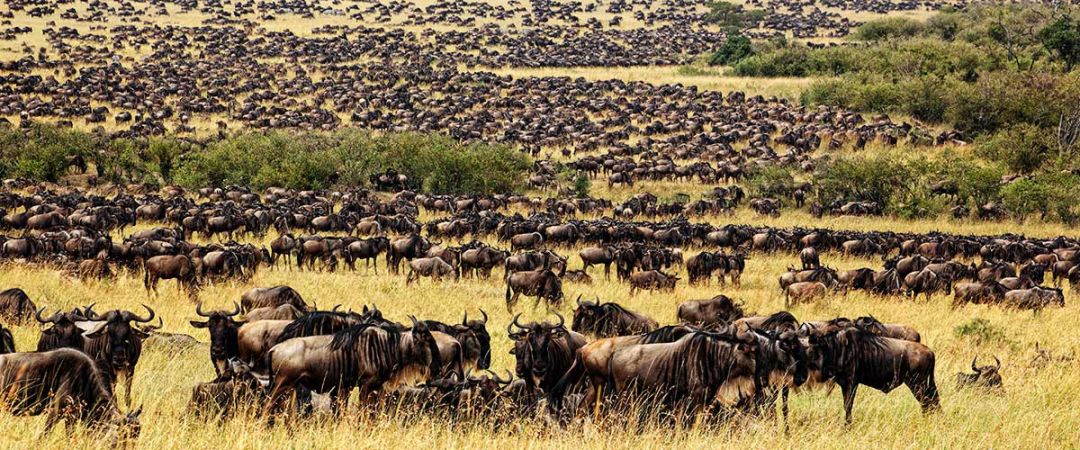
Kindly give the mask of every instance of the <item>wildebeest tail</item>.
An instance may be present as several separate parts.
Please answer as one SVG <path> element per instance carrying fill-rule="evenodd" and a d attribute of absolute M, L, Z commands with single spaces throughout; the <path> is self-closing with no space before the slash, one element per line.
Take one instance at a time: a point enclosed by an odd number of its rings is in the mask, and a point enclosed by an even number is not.
<path fill-rule="evenodd" d="M 575 358 L 571 366 L 563 376 L 550 391 L 548 395 L 548 403 L 554 409 L 560 407 L 564 395 L 572 386 L 577 385 L 585 374 L 585 367 L 580 352 L 575 352 Z"/>

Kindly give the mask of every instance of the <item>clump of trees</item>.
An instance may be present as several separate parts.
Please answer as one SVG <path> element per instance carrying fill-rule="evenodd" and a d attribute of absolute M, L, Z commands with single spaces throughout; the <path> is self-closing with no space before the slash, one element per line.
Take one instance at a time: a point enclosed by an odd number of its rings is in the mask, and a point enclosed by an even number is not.
<path fill-rule="evenodd" d="M 57 181 L 67 173 L 72 158 L 78 156 L 90 162 L 103 180 L 118 183 L 173 183 L 188 187 L 220 186 L 234 184 L 262 188 L 273 186 L 301 189 L 317 189 L 338 186 L 369 186 L 373 176 L 392 169 L 409 177 L 409 187 L 433 193 L 470 194 L 508 193 L 523 190 L 527 173 L 532 163 L 527 155 L 508 146 L 476 143 L 464 144 L 444 135 L 412 133 L 375 134 L 357 130 L 341 130 L 333 132 L 248 132 L 213 141 L 204 146 L 174 137 L 161 137 L 141 139 L 110 139 L 87 132 L 37 124 L 26 130 L 0 126 L 0 178 L 23 177 L 44 181 Z"/>

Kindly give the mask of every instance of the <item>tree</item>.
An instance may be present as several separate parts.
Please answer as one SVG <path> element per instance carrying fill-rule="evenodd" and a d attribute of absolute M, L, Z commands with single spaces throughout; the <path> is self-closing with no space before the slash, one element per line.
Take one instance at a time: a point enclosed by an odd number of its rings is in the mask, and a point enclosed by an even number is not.
<path fill-rule="evenodd" d="M 736 63 L 753 54 L 750 38 L 740 33 L 729 35 L 725 42 L 717 51 L 713 53 L 709 61 L 711 65 L 730 65 Z"/>
<path fill-rule="evenodd" d="M 1076 63 L 1080 62 L 1080 21 L 1073 21 L 1070 16 L 1066 15 L 1059 18 L 1039 31 L 1038 36 L 1044 47 L 1064 63 L 1067 72 L 1072 70 Z"/>
<path fill-rule="evenodd" d="M 708 2 L 709 11 L 705 17 L 706 22 L 718 25 L 726 31 L 730 33 L 734 33 L 742 30 L 756 27 L 758 22 L 764 19 L 766 12 L 760 9 L 748 10 L 739 5 L 725 1 Z"/>

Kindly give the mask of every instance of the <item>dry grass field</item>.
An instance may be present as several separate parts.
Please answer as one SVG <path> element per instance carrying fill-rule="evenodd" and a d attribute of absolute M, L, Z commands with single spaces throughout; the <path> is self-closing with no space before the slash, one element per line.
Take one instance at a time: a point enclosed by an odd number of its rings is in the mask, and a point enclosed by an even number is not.
<path fill-rule="evenodd" d="M 133 404 L 146 407 L 139 448 L 355 448 L 359 447 L 600 448 L 744 447 L 799 448 L 878 447 L 889 448 L 1070 448 L 1080 441 L 1080 361 L 1057 361 L 1044 365 L 1033 364 L 1035 344 L 1068 358 L 1080 344 L 1080 338 L 1067 330 L 1080 319 L 1074 306 L 1080 297 L 1070 291 L 1064 309 L 1050 309 L 1037 314 L 980 306 L 951 310 L 949 296 L 935 296 L 931 301 L 873 297 L 860 293 L 830 296 L 826 302 L 794 306 L 790 311 L 802 320 L 871 314 L 884 321 L 910 324 L 920 330 L 924 342 L 937 353 L 936 379 L 942 392 L 943 410 L 925 417 L 904 386 L 887 395 L 863 387 L 856 402 L 854 425 L 844 426 L 839 392 L 803 392 L 793 395 L 790 431 L 771 421 L 745 418 L 685 428 L 649 427 L 630 434 L 621 423 L 583 421 L 562 429 L 538 418 L 494 431 L 489 423 L 458 424 L 416 415 L 361 416 L 354 408 L 340 421 L 317 417 L 287 426 L 269 428 L 258 418 L 243 417 L 217 424 L 195 419 L 184 411 L 193 383 L 214 378 L 206 344 L 187 349 L 147 348 L 136 373 Z M 504 373 L 514 365 L 505 328 L 512 316 L 505 310 L 503 284 L 498 277 L 434 283 L 427 279 L 406 289 L 403 275 L 387 275 L 383 266 L 377 275 L 360 267 L 357 272 L 315 273 L 286 269 L 262 270 L 250 284 L 230 282 L 208 286 L 199 296 L 210 307 L 226 308 L 248 287 L 288 284 L 323 307 L 339 303 L 351 309 L 376 303 L 393 320 L 406 321 L 406 314 L 446 321 L 459 320 L 464 310 L 474 315 L 482 308 L 490 314 L 494 369 Z M 123 274 L 113 281 L 83 282 L 67 278 L 54 270 L 9 264 L 0 269 L 0 287 L 22 286 L 38 304 L 58 309 L 96 302 L 99 310 L 114 308 L 136 309 L 139 303 L 151 304 L 164 319 L 165 331 L 190 334 L 206 343 L 208 336 L 187 323 L 196 318 L 194 304 L 165 281 L 158 296 L 147 295 L 138 278 Z M 595 285 L 566 285 L 568 304 L 579 295 L 617 302 L 658 319 L 662 324 L 675 322 L 675 307 L 682 300 L 706 298 L 722 293 L 744 301 L 748 312 L 771 313 L 784 308 L 776 276 L 798 260 L 795 256 L 753 254 L 741 286 L 689 286 L 681 281 L 674 293 L 645 293 L 630 297 L 627 284 L 604 280 L 600 270 L 593 268 Z M 38 440 L 42 418 L 17 418 L 1 415 L 0 446 L 7 448 L 66 448 L 73 443 L 58 431 Z M 894 223 L 880 219 L 851 219 L 827 224 L 837 228 L 867 229 L 881 227 L 919 231 L 940 227 L 959 232 L 1026 231 L 1034 236 L 1062 231 L 1052 227 L 979 224 Z M 956 389 L 955 373 L 966 370 L 973 356 L 988 361 L 995 355 L 1002 360 L 1006 388 L 999 392 Z M 880 261 L 825 254 L 823 263 L 841 269 L 880 265 Z M 18 349 L 33 348 L 39 329 L 30 326 L 14 329 Z M 518 307 L 530 321 L 554 318 L 525 299 Z M 992 331 L 963 335 L 957 329 L 979 318 L 988 322 Z M 105 445 L 81 430 L 75 440 L 80 449 Z M 789 215 L 771 225 L 807 224 L 804 217 Z M 739 213 L 732 221 L 755 220 L 749 213 Z M 570 318 L 573 307 L 565 304 L 559 312 Z M 580 260 L 573 256 L 570 268 L 580 268 Z M 576 249 L 559 249 L 561 253 L 574 255 Z"/>

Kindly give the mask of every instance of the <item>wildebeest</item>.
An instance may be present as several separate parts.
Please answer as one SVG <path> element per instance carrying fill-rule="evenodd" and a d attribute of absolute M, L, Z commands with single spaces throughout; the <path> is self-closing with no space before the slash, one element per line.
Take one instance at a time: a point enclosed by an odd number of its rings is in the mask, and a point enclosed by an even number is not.
<path fill-rule="evenodd" d="M 544 242 L 544 238 L 542 234 L 538 232 L 532 232 L 530 233 L 523 233 L 512 236 L 510 240 L 511 244 L 511 252 L 521 249 L 528 250 L 536 249 Z"/>
<path fill-rule="evenodd" d="M 393 273 L 398 273 L 402 259 L 411 261 L 414 258 L 422 257 L 433 247 L 432 243 L 418 234 L 411 234 L 409 236 L 391 241 L 387 261 L 389 270 Z"/>
<path fill-rule="evenodd" d="M 525 380 L 526 385 L 532 388 L 538 388 L 547 394 L 556 385 L 573 362 L 575 351 L 587 343 L 584 336 L 566 329 L 561 315 L 556 314 L 559 319 L 557 324 L 532 322 L 522 326 L 518 321 L 519 313 L 507 327 L 507 332 L 514 345 L 511 353 L 515 356 L 517 376 Z"/>
<path fill-rule="evenodd" d="M 921 270 L 909 273 L 903 277 L 903 284 L 907 289 L 908 294 L 913 298 L 920 294 L 925 294 L 928 302 L 933 294 L 943 290 L 947 296 L 952 293 L 952 281 L 947 276 L 928 269 Z"/>
<path fill-rule="evenodd" d="M 194 328 L 206 328 L 210 335 L 210 358 L 218 376 L 224 374 L 227 368 L 227 361 L 238 356 L 238 342 L 237 333 L 239 329 L 245 322 L 233 319 L 240 313 L 240 306 L 234 303 L 234 310 L 230 312 L 215 310 L 208 313 L 203 311 L 201 302 L 196 307 L 196 314 L 207 319 L 206 321 L 189 321 Z"/>
<path fill-rule="evenodd" d="M 630 277 L 630 295 L 634 295 L 639 290 L 665 290 L 670 292 L 674 291 L 676 283 L 680 278 L 676 276 L 667 274 L 658 270 L 649 270 L 633 273 Z"/>
<path fill-rule="evenodd" d="M 11 288 L 0 292 L 0 323 L 19 324 L 23 324 L 30 320 L 37 309 L 36 305 L 22 289 L 18 288 Z"/>
<path fill-rule="evenodd" d="M 615 394 L 627 398 L 644 396 L 667 410 L 687 413 L 691 418 L 703 409 L 714 405 L 732 407 L 753 396 L 756 390 L 755 381 L 756 370 L 755 359 L 755 347 L 735 341 L 722 334 L 703 331 L 694 331 L 672 343 L 644 344 L 630 346 L 616 351 L 609 362 L 611 369 L 611 383 Z"/>
<path fill-rule="evenodd" d="M 307 311 L 302 311 L 290 304 L 285 304 L 275 307 L 266 307 L 256 308 L 244 314 L 245 321 L 268 320 L 294 320 L 304 315 Z"/>
<path fill-rule="evenodd" d="M 493 268 L 498 265 L 503 263 L 510 254 L 509 252 L 497 249 L 487 246 L 481 246 L 483 247 L 464 250 L 461 255 L 460 270 L 462 274 L 467 276 L 471 275 L 474 271 L 485 278 L 489 277 Z"/>
<path fill-rule="evenodd" d="M 504 261 L 504 277 L 508 276 L 512 272 L 548 269 L 555 271 L 561 276 L 565 273 L 567 264 L 566 258 L 558 255 L 550 250 L 542 251 L 531 251 L 507 257 Z"/>
<path fill-rule="evenodd" d="M 745 316 L 742 305 L 735 302 L 730 298 L 721 294 L 707 300 L 693 300 L 680 303 L 677 309 L 677 317 L 680 321 L 699 325 L 726 324 Z"/>
<path fill-rule="evenodd" d="M 445 261 L 440 256 L 425 258 L 416 258 L 408 262 L 409 272 L 406 279 L 406 286 L 422 277 L 431 277 L 437 282 L 448 276 L 452 275 L 456 281 L 460 274 L 458 268 Z"/>
<path fill-rule="evenodd" d="M 825 283 L 812 281 L 806 282 L 797 282 L 785 287 L 784 292 L 785 308 L 789 307 L 793 304 L 825 297 L 828 291 L 828 288 Z"/>
<path fill-rule="evenodd" d="M 1060 288 L 1047 288 L 1038 286 L 1028 289 L 1011 290 L 1005 293 L 1003 300 L 1004 304 L 1008 307 L 1020 309 L 1029 309 L 1037 311 L 1052 306 L 1065 307 L 1064 294 Z"/>
<path fill-rule="evenodd" d="M 916 342 L 921 342 L 921 337 L 920 333 L 910 326 L 899 324 L 886 324 L 879 321 L 872 316 L 857 317 L 853 324 L 871 333 L 879 336 Z"/>
<path fill-rule="evenodd" d="M 517 304 L 519 296 L 523 294 L 532 297 L 536 297 L 536 301 L 534 306 L 538 305 L 541 299 L 546 300 L 551 306 L 558 306 L 564 298 L 560 277 L 549 269 L 541 269 L 543 270 L 523 271 L 511 273 L 506 279 L 506 287 L 505 298 L 508 311 L 512 311 L 513 307 Z"/>
<path fill-rule="evenodd" d="M 51 430 L 61 419 L 68 423 L 68 434 L 72 433 L 71 424 L 80 422 L 93 429 L 103 432 L 115 444 L 121 444 L 137 438 L 140 430 L 139 423 L 141 408 L 127 414 L 120 413 L 106 378 L 90 357 L 81 351 L 73 349 L 57 349 L 46 352 L 32 353 L 16 353 L 0 355 L 0 397 L 12 414 L 23 416 L 46 415 L 45 430 Z"/>
<path fill-rule="evenodd" d="M 825 333 L 811 332 L 809 336 L 810 348 L 808 352 L 811 369 L 819 370 L 826 380 L 833 380 L 841 387 L 846 422 L 851 423 L 851 413 L 858 385 L 865 385 L 886 393 L 902 384 L 907 385 L 926 413 L 940 408 L 940 400 L 938 390 L 934 380 L 935 356 L 929 348 L 920 343 L 877 336 L 854 326 Z"/>
<path fill-rule="evenodd" d="M 606 280 L 610 278 L 610 266 L 615 260 L 615 248 L 611 246 L 604 246 L 602 247 L 591 247 L 584 249 L 579 252 L 579 256 L 583 263 L 583 269 L 586 273 L 590 267 L 595 264 L 603 265 Z"/>
<path fill-rule="evenodd" d="M 85 339 L 83 350 L 94 359 L 99 368 L 109 377 L 111 382 L 116 382 L 122 379 L 125 389 L 125 402 L 131 406 L 131 388 L 136 367 L 141 355 L 143 341 L 149 334 L 131 323 L 150 323 L 156 315 L 155 311 L 146 305 L 142 305 L 150 314 L 144 318 L 129 311 L 112 310 L 100 315 L 93 312 L 92 307 L 86 308 L 85 313 L 89 322 L 79 324 L 84 330 Z"/>
<path fill-rule="evenodd" d="M 187 408 L 188 412 L 200 418 L 216 418 L 223 419 L 232 415 L 240 409 L 258 403 L 263 398 L 266 392 L 259 379 L 250 372 L 250 367 L 234 358 L 228 361 L 229 367 L 228 371 L 209 382 L 198 383 L 193 386 L 190 400 Z"/>
<path fill-rule="evenodd" d="M 977 356 L 972 360 L 971 369 L 974 373 L 957 373 L 957 382 L 958 388 L 971 387 L 977 387 L 991 389 L 1001 388 L 1003 385 L 1002 378 L 1000 374 L 1001 361 L 994 355 L 995 365 L 987 366 L 977 366 Z"/>
<path fill-rule="evenodd" d="M 369 401 L 371 395 L 384 389 L 390 390 L 412 382 L 425 380 L 437 372 L 442 365 L 435 340 L 426 326 L 412 318 L 413 326 L 410 331 L 400 331 L 394 326 L 383 326 L 372 324 L 359 324 L 332 334 L 291 339 L 273 347 L 267 357 L 271 364 L 272 390 L 266 405 L 267 412 L 275 411 L 289 390 L 302 387 L 314 392 L 330 394 L 332 409 L 337 412 L 354 387 L 359 388 L 361 401 Z"/>
<path fill-rule="evenodd" d="M 15 343 L 14 338 L 10 330 L 3 327 L 3 325 L 0 325 L 0 354 L 15 353 L 16 351 Z"/>
<path fill-rule="evenodd" d="M 722 271 L 726 271 L 728 263 L 728 259 L 722 254 L 703 251 L 687 260 L 685 264 L 688 275 L 688 282 L 693 285 L 702 280 L 707 281 L 711 279 L 712 274 L 718 270 Z M 723 281 L 723 272 L 721 275 L 721 281 Z"/>
<path fill-rule="evenodd" d="M 151 257 L 144 262 L 144 286 L 147 291 L 157 292 L 157 284 L 160 279 L 176 279 L 179 288 L 188 290 L 189 295 L 194 296 L 198 289 L 198 272 L 195 264 L 190 257 L 183 255 L 159 255 Z"/>
<path fill-rule="evenodd" d="M 377 264 L 378 255 L 388 252 L 390 245 L 389 239 L 382 236 L 374 238 L 359 240 L 349 243 L 346 247 L 346 260 L 351 270 L 355 270 L 355 260 L 362 259 L 365 263 L 365 268 L 370 267 L 369 264 L 373 263 L 374 268 L 376 274 L 378 273 Z"/>
<path fill-rule="evenodd" d="M 598 298 L 595 302 L 586 301 L 582 302 L 579 296 L 576 302 L 577 306 L 574 313 L 571 329 L 576 332 L 599 337 L 608 337 L 646 333 L 657 328 L 658 324 L 655 320 L 643 314 L 630 311 L 618 304 L 613 302 L 601 303 Z"/>
<path fill-rule="evenodd" d="M 486 327 L 488 320 L 488 314 L 481 309 L 483 320 L 470 320 L 466 312 L 460 324 L 447 324 L 435 321 L 424 321 L 430 330 L 445 333 L 456 339 L 461 345 L 463 356 L 463 370 L 480 369 L 489 369 L 491 362 L 491 339 Z"/>
<path fill-rule="evenodd" d="M 242 312 L 247 312 L 255 308 L 268 307 L 276 307 L 285 304 L 290 304 L 300 310 L 305 312 L 309 308 L 299 293 L 291 287 L 284 285 L 281 285 L 268 288 L 253 288 L 246 291 L 241 295 L 240 307 Z"/>
<path fill-rule="evenodd" d="M 812 247 L 806 247 L 800 251 L 799 255 L 802 265 L 803 270 L 809 270 L 821 267 L 819 256 L 817 250 Z"/>
<path fill-rule="evenodd" d="M 48 318 L 41 318 L 46 307 L 40 307 L 34 314 L 35 320 L 44 325 L 48 323 L 49 327 L 41 331 L 37 347 L 38 353 L 59 348 L 71 348 L 80 350 L 84 349 L 85 338 L 82 331 L 75 323 L 88 321 L 87 317 L 77 309 L 71 312 L 64 312 L 58 311 Z"/>

